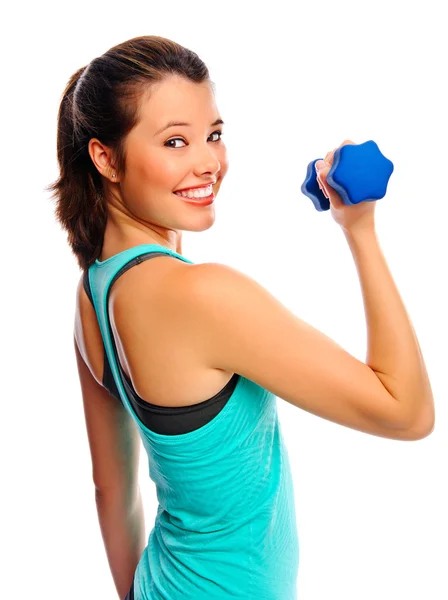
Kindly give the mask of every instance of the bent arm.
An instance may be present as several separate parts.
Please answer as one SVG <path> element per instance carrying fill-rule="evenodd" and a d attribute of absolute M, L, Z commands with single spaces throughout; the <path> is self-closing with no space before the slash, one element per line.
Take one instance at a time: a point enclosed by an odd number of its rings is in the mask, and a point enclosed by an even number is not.
<path fill-rule="evenodd" d="M 410 428 L 421 429 L 426 435 L 432 430 L 434 423 L 434 400 L 428 376 L 418 340 L 405 307 L 381 249 L 374 229 L 367 229 L 351 233 L 343 230 L 352 253 L 359 278 L 362 291 L 368 334 L 368 345 L 366 363 L 375 373 L 389 393 L 401 403 Z"/>

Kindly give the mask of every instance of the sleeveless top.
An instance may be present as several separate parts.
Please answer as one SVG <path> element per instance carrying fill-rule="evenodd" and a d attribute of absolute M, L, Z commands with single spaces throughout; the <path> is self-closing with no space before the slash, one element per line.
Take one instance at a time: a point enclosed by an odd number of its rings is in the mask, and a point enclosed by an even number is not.
<path fill-rule="evenodd" d="M 141 244 L 121 252 L 103 261 L 96 260 L 85 272 L 99 325 L 116 395 L 135 422 L 148 457 L 149 475 L 155 485 L 158 503 L 157 514 L 145 548 L 136 567 L 133 584 L 135 600 L 281 600 L 296 600 L 299 553 L 292 474 L 278 416 L 276 395 L 237 373 L 218 395 L 198 405 L 194 423 L 183 433 L 161 433 L 157 431 L 184 407 L 157 407 L 138 398 L 121 368 L 109 319 L 108 300 L 111 286 L 128 265 L 134 265 L 150 254 L 166 254 L 190 264 L 195 263 L 159 244 Z M 151 427 L 155 409 L 165 409 L 155 428 Z M 177 421 L 188 419 L 193 411 L 187 411 Z"/>
<path fill-rule="evenodd" d="M 221 391 L 211 398 L 200 403 L 191 406 L 169 407 L 159 406 L 148 402 L 138 395 L 130 379 L 125 372 L 119 360 L 115 342 L 112 336 L 112 343 L 117 360 L 117 365 L 126 391 L 137 415 L 144 425 L 157 433 L 170 434 L 186 433 L 202 426 L 218 414 L 232 394 L 239 376 L 236 372 Z M 106 390 L 120 402 L 120 395 L 114 379 L 103 339 L 104 361 L 104 367 L 102 383 Z M 114 277 L 109 287 L 109 291 L 119 276 L 134 265 L 149 259 L 167 254 L 163 252 L 153 251 L 142 256 L 138 255 L 125 264 Z M 93 305 L 93 300 L 89 280 L 88 271 L 86 270 L 83 277 L 83 286 Z"/>

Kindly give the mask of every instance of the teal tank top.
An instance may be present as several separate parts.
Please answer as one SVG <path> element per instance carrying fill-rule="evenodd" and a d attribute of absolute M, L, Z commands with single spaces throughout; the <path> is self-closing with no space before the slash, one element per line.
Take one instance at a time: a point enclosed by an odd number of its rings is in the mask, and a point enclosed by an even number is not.
<path fill-rule="evenodd" d="M 191 264 L 195 264 L 176 252 L 158 244 L 141 244 L 121 252 L 102 262 L 97 260 L 87 269 L 94 305 L 111 370 L 123 404 L 135 422 L 148 457 L 149 475 L 155 484 L 158 502 L 157 516 L 134 574 L 134 600 L 295 600 L 299 558 L 299 547 L 295 511 L 294 490 L 288 454 L 283 438 L 277 411 L 277 396 L 241 375 L 232 394 L 220 412 L 202 427 L 183 434 L 165 435 L 149 430 L 137 416 L 127 395 L 118 368 L 106 306 L 108 289 L 116 273 L 137 256 L 150 252 L 163 252 Z"/>

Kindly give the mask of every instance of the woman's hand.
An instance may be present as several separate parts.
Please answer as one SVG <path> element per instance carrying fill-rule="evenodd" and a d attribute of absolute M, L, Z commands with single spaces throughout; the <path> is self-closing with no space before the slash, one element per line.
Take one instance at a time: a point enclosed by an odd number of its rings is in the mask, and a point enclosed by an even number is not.
<path fill-rule="evenodd" d="M 318 185 L 324 194 L 330 201 L 330 210 L 334 219 L 345 231 L 349 232 L 360 229 L 375 229 L 374 217 L 376 201 L 364 201 L 354 205 L 345 205 L 340 196 L 330 185 L 327 181 L 327 175 L 330 169 L 333 164 L 334 154 L 337 148 L 332 151 L 328 152 L 323 160 L 318 161 L 315 165 Z M 339 147 L 349 144 L 355 144 L 352 140 L 345 140 Z"/>

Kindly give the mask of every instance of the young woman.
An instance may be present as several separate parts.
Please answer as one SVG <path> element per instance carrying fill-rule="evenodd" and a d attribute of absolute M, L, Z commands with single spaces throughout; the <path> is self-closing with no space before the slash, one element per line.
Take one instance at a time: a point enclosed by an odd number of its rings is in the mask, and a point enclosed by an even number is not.
<path fill-rule="evenodd" d="M 83 273 L 78 284 L 74 339 L 91 454 L 98 515 L 109 563 L 120 600 L 262 598 L 266 600 L 295 599 L 299 552 L 290 464 L 277 416 L 277 397 L 319 416 L 360 431 L 397 440 L 417 440 L 431 433 L 434 421 L 433 396 L 418 341 L 378 243 L 374 221 L 375 201 L 347 207 L 326 183 L 334 152 L 328 152 L 316 177 L 331 202 L 331 214 L 344 232 L 360 277 L 368 329 L 367 363 L 356 359 L 328 337 L 290 312 L 255 280 L 230 267 L 215 263 L 196 264 L 182 255 L 181 231 L 205 231 L 215 223 L 214 201 L 229 167 L 220 118 L 207 68 L 195 53 L 165 38 L 146 35 L 115 46 L 70 77 L 60 105 L 57 142 L 60 177 L 49 187 L 57 201 L 56 213 Z M 148 454 L 150 477 L 155 482 L 159 504 L 154 526 L 147 541 L 138 478 L 140 440 Z"/>

